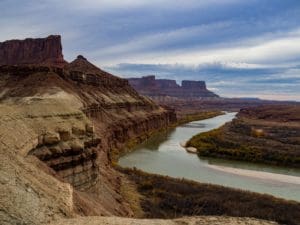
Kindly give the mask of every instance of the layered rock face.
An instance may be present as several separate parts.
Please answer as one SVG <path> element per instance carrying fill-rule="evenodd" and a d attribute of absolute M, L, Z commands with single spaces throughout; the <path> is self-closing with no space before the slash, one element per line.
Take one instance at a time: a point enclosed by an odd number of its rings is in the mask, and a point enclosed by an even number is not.
<path fill-rule="evenodd" d="M 65 62 L 63 58 L 61 41 L 61 37 L 58 35 L 51 35 L 50 37 L 44 38 L 33 39 L 31 38 L 23 40 L 13 40 L 2 42 L 0 42 L 0 65 L 10 65 L 33 64 L 41 64 L 59 66 L 64 66 Z"/>
<path fill-rule="evenodd" d="M 182 83 L 182 88 L 187 89 L 197 89 L 206 90 L 206 85 L 204 81 L 195 81 L 183 80 Z"/>
<path fill-rule="evenodd" d="M 218 97 L 217 95 L 207 89 L 204 81 L 190 81 L 186 80 L 182 81 L 182 86 L 178 85 L 175 80 L 161 79 L 155 79 L 155 76 L 151 75 L 152 76 L 148 76 L 140 78 L 129 78 L 128 80 L 130 84 L 136 90 L 141 94 L 151 97 L 154 99 L 161 97 L 172 97 L 176 99 L 194 100 L 204 98 L 214 98 Z"/>
<path fill-rule="evenodd" d="M 39 142 L 36 148 L 35 148 L 28 153 L 37 157 L 48 166 L 57 172 L 58 175 L 77 189 L 82 191 L 88 189 L 94 185 L 99 181 L 99 167 L 96 161 L 98 154 L 97 149 L 100 148 L 101 139 L 94 137 L 93 128 L 88 124 L 85 130 L 79 127 L 73 127 L 71 131 L 67 129 L 59 129 L 58 132 L 51 133 L 47 133 L 39 137 Z"/>
<path fill-rule="evenodd" d="M 60 38 L 52 36 L 46 39 L 38 40 L 28 39 L 21 43 L 17 41 L 2 43 L 1 60 L 0 73 L 0 157 L 1 165 L 0 182 L 4 185 L 1 192 L 5 200 L 0 206 L 0 221 L 8 221 L 2 224 L 17 224 L 25 221 L 28 224 L 41 224 L 59 217 L 75 215 L 109 215 L 132 216 L 133 212 L 121 195 L 121 175 L 111 167 L 111 152 L 122 148 L 132 139 L 143 137 L 154 131 L 166 127 L 177 120 L 174 111 L 165 109 L 157 105 L 147 98 L 139 95 L 129 84 L 127 80 L 119 78 L 96 67 L 81 56 L 63 67 L 56 61 L 64 62 L 61 52 Z M 8 46 L 12 46 L 13 51 L 7 51 Z"/>

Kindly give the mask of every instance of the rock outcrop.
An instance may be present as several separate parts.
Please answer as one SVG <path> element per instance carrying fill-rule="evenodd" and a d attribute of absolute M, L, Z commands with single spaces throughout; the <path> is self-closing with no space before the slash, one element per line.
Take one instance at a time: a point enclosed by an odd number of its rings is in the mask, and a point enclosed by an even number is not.
<path fill-rule="evenodd" d="M 110 224 L 117 225 L 183 225 L 181 224 L 188 225 L 198 225 L 202 224 L 209 225 L 222 225 L 226 224 L 235 225 L 278 225 L 278 223 L 250 218 L 226 217 L 210 216 L 205 216 L 201 217 L 195 217 L 176 219 L 171 220 L 171 219 L 167 220 L 159 219 L 135 219 L 115 217 L 116 218 L 100 217 L 92 217 L 80 218 L 68 220 L 61 220 L 50 224 L 53 225 L 71 225 L 75 224 L 80 225 L 106 225 Z"/>
<path fill-rule="evenodd" d="M 177 84 L 175 80 L 161 79 L 155 79 L 155 76 L 151 75 L 152 76 L 147 76 L 140 78 L 129 78 L 128 80 L 131 86 L 141 94 L 148 96 L 155 99 L 162 97 L 171 97 L 177 99 L 194 100 L 204 98 L 216 98 L 219 96 L 214 93 L 206 89 L 206 85 L 204 81 L 195 81 L 183 80 L 181 86 Z"/>
<path fill-rule="evenodd" d="M 176 121 L 176 116 L 174 111 L 160 107 L 149 99 L 138 94 L 129 84 L 127 80 L 119 78 L 98 68 L 82 56 L 78 56 L 73 62 L 64 65 L 58 64 L 56 59 L 62 59 L 60 42 L 55 36 L 44 40 L 37 40 L 27 39 L 23 42 L 16 44 L 13 51 L 3 53 L 0 69 L 0 158 L 4 160 L 10 159 L 8 168 L 7 162 L 1 160 L 0 182 L 5 185 L 1 189 L 2 196 L 6 196 L 5 202 L 1 202 L 0 211 L 0 218 L 1 224 L 19 223 L 36 224 L 41 224 L 59 217 L 75 215 L 107 215 L 132 216 L 133 212 L 124 198 L 121 194 L 121 175 L 113 169 L 111 161 L 111 154 L 125 146 L 130 140 L 145 137 L 156 130 L 168 127 L 171 123 Z M 30 169 L 23 171 L 13 166 L 19 164 L 25 165 Z M 13 45 L 16 41 L 7 41 L 1 48 Z M 53 191 L 62 190 L 57 197 L 53 197 Z M 36 179 L 37 185 L 31 184 L 33 175 Z M 40 177 L 48 177 L 47 183 Z M 52 185 L 51 190 L 43 183 Z M 22 184 L 12 186 L 12 182 Z M 24 177 L 20 182 L 18 176 Z M 17 55 L 14 61 L 12 55 Z M 9 176 L 10 182 L 5 181 Z M 33 199 L 26 201 L 21 199 Z"/>
<path fill-rule="evenodd" d="M 0 65 L 16 65 L 33 64 L 37 65 L 38 64 L 58 66 L 63 67 L 66 63 L 63 57 L 62 50 L 61 37 L 58 35 L 51 35 L 46 38 L 42 38 L 34 39 L 30 38 L 23 40 L 11 40 L 3 42 L 0 42 Z"/>
<path fill-rule="evenodd" d="M 36 148 L 30 151 L 29 154 L 34 155 L 44 162 L 51 168 L 56 171 L 58 175 L 77 189 L 82 191 L 87 190 L 92 186 L 94 186 L 99 180 L 99 167 L 97 164 L 96 160 L 98 156 L 98 149 L 100 149 L 101 139 L 95 137 L 90 125 L 87 125 L 86 128 L 82 128 L 74 126 L 72 130 L 64 129 L 58 129 L 58 131 L 53 133 L 47 133 L 39 137 L 39 143 Z"/>

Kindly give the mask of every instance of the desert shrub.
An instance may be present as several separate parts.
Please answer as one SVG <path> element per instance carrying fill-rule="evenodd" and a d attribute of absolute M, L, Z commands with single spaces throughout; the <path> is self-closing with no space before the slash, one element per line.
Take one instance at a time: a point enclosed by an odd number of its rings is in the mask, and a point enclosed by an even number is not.
<path fill-rule="evenodd" d="M 135 182 L 142 197 L 141 204 L 144 211 L 145 217 L 152 218 L 173 218 L 185 216 L 210 215 L 222 215 L 238 217 L 252 217 L 260 219 L 271 220 L 283 224 L 292 225 L 296 225 L 300 224 L 300 203 L 276 198 L 272 196 L 249 192 L 225 187 L 217 185 L 203 184 L 183 179 L 179 179 L 156 175 L 149 174 L 141 171 L 128 169 L 119 168 L 119 170 L 126 174 Z"/>
<path fill-rule="evenodd" d="M 210 131 L 196 135 L 187 142 L 187 146 L 191 146 L 197 148 L 199 156 L 207 156 L 249 161 L 256 162 L 260 162 L 278 165 L 282 165 L 298 167 L 300 166 L 300 160 L 299 162 L 300 154 L 300 147 L 298 153 L 291 151 L 286 147 L 285 149 L 277 148 L 270 148 L 266 145 L 260 144 L 256 139 L 263 139 L 265 134 L 258 130 L 253 131 L 250 135 L 252 137 L 247 141 L 244 140 L 245 134 L 241 136 L 237 133 L 230 133 L 228 136 L 227 132 L 226 127 L 221 127 L 221 128 Z M 236 135 L 242 139 L 239 142 L 238 139 L 233 139 L 230 135 Z M 264 142 L 268 143 L 268 139 Z"/>

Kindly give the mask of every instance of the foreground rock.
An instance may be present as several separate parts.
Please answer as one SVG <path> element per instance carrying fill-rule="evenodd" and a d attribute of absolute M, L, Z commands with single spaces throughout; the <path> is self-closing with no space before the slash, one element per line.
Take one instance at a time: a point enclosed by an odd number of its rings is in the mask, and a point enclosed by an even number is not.
<path fill-rule="evenodd" d="M 268 221 L 261 220 L 250 218 L 243 218 L 221 217 L 216 217 L 209 216 L 205 217 L 186 218 L 170 220 L 154 219 L 134 219 L 114 217 L 115 218 L 109 217 L 92 217 L 78 218 L 70 220 L 65 220 L 54 222 L 49 225 L 71 225 L 75 224 L 80 225 L 183 225 L 181 224 L 190 225 L 202 224 L 209 225 L 222 225 L 226 224 L 235 225 L 277 225 L 277 223 Z"/>
<path fill-rule="evenodd" d="M 112 75 L 96 67 L 81 56 L 63 68 L 57 61 L 63 61 L 61 50 L 60 37 L 52 36 L 45 39 L 27 39 L 23 41 L 9 41 L 1 44 L 1 57 L 0 76 L 0 178 L 1 187 L 0 224 L 44 224 L 60 217 L 72 217 L 76 215 L 104 215 L 133 216 L 132 210 L 127 202 L 121 194 L 121 181 L 126 178 L 114 170 L 111 165 L 112 152 L 123 148 L 129 140 L 147 137 L 151 132 L 168 127 L 176 118 L 174 111 L 170 111 L 156 105 L 150 100 L 141 96 L 129 86 L 128 81 Z"/>

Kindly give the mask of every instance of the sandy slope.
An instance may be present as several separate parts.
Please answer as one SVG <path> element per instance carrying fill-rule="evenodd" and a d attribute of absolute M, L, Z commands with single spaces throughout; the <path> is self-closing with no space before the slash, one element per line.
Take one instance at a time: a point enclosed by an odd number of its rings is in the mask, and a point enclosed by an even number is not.
<path fill-rule="evenodd" d="M 300 185 L 300 177 L 287 175 L 282 174 L 278 174 L 266 172 L 250 170 L 234 168 L 221 166 L 212 165 L 208 165 L 208 167 L 216 170 L 242 176 L 246 176 L 248 177 L 262 179 L 266 181 L 273 181 L 285 183 Z"/>

